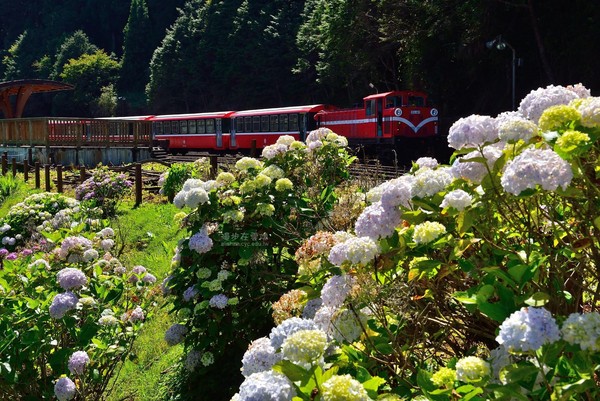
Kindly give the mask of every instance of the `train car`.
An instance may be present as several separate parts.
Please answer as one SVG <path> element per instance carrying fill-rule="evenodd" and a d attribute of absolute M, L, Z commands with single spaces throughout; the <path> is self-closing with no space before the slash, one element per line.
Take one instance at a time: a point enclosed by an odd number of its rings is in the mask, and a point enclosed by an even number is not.
<path fill-rule="evenodd" d="M 333 110 L 332 106 L 321 104 L 309 105 L 239 111 L 231 115 L 232 123 L 231 136 L 229 145 L 231 150 L 245 150 L 250 149 L 254 146 L 259 149 L 275 143 L 278 137 L 284 135 L 290 135 L 299 140 L 304 140 L 308 132 L 317 128 L 317 123 L 315 119 L 316 114 L 324 110 Z"/>
<path fill-rule="evenodd" d="M 152 132 L 155 143 L 173 153 L 185 153 L 190 150 L 203 150 L 226 151 L 230 148 L 231 124 L 231 115 L 235 112 L 231 111 L 223 111 L 221 112 L 193 113 L 189 114 L 161 115 L 154 116 L 149 119 L 152 121 Z"/>
<path fill-rule="evenodd" d="M 384 93 L 374 94 L 363 98 L 363 107 L 351 109 L 323 110 L 316 114 L 317 124 L 321 127 L 326 127 L 340 135 L 347 137 L 350 145 L 354 147 L 361 146 L 376 153 L 393 149 L 398 153 L 408 154 L 409 158 L 413 154 L 435 153 L 435 140 L 438 136 L 438 110 L 430 106 L 426 94 L 418 91 L 393 91 Z"/>

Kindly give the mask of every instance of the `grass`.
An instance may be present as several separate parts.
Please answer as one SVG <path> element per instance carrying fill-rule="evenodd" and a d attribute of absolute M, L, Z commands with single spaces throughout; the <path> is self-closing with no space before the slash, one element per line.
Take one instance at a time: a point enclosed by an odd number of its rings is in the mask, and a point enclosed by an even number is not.
<path fill-rule="evenodd" d="M 182 353 L 182 346 L 168 347 L 163 338 L 165 330 L 173 323 L 168 313 L 168 307 L 163 307 L 164 299 L 159 294 L 152 310 L 146 311 L 147 322 L 142 328 L 134 345 L 133 351 L 129 358 L 121 364 L 119 376 L 108 386 L 114 390 L 106 396 L 106 401 L 160 401 L 172 399 L 172 382 L 177 373 L 177 363 Z M 124 201 L 119 207 L 117 216 L 111 220 L 111 227 L 116 231 L 116 255 L 127 268 L 142 264 L 157 277 L 157 286 L 170 273 L 172 255 L 177 242 L 184 235 L 173 218 L 180 211 L 171 204 L 166 203 L 164 198 L 145 194 L 144 203 L 136 208 L 131 198 Z M 32 179 L 26 184 L 19 175 L 15 180 L 0 175 L 0 184 L 5 190 L 6 196 L 0 198 L 0 217 L 5 215 L 11 207 L 33 193 L 43 192 L 43 189 L 34 189 Z M 64 195 L 74 197 L 74 191 L 67 188 Z"/>
<path fill-rule="evenodd" d="M 171 204 L 161 203 L 146 203 L 134 208 L 132 202 L 124 202 L 119 209 L 117 217 L 111 221 L 111 226 L 116 232 L 117 246 L 121 251 L 120 260 L 126 266 L 142 265 L 157 277 L 159 283 L 169 274 L 173 252 L 178 240 L 184 234 L 174 221 L 174 215 L 180 211 Z M 131 357 L 123 363 L 120 374 L 112 384 L 113 391 L 108 396 L 107 401 L 157 401 L 165 399 L 165 394 L 168 390 L 165 382 L 181 355 L 183 349 L 179 346 L 173 347 L 167 346 L 163 339 L 165 330 L 174 322 L 167 312 L 167 308 L 163 308 L 164 299 L 159 296 L 152 311 L 147 311 L 151 314 L 148 322 L 142 329 L 136 341 Z"/>

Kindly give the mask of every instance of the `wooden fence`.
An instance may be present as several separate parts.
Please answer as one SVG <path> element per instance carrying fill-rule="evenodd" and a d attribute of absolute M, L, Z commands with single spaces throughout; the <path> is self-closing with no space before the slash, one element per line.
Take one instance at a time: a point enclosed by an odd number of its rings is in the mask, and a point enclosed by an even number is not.
<path fill-rule="evenodd" d="M 45 192 L 50 192 L 54 189 L 59 193 L 63 193 L 66 187 L 74 188 L 92 175 L 85 166 L 64 166 L 60 164 L 43 164 L 37 161 L 31 165 L 27 159 L 19 163 L 14 157 L 9 161 L 7 152 L 3 152 L 1 159 L 1 173 L 4 177 L 11 172 L 13 177 L 22 172 L 24 181 L 28 182 L 33 177 L 36 189 L 44 188 Z M 133 187 L 135 198 L 135 205 L 137 206 L 141 204 L 143 200 L 143 191 L 154 192 L 158 192 L 159 189 L 158 182 L 161 172 L 143 170 L 143 164 L 152 163 L 160 163 L 168 166 L 172 163 L 158 160 L 148 160 L 141 163 L 136 163 L 125 166 L 109 167 L 111 171 L 126 173 L 134 183 Z M 218 161 L 216 156 L 210 156 L 211 170 L 211 175 L 215 176 L 218 166 Z"/>

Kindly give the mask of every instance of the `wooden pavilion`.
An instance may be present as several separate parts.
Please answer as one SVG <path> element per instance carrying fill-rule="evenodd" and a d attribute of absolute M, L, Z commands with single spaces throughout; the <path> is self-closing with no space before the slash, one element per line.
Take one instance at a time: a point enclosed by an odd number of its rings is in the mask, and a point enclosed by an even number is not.
<path fill-rule="evenodd" d="M 54 91 L 73 90 L 74 86 L 67 83 L 49 80 L 39 79 L 26 79 L 22 80 L 16 80 L 4 82 L 0 82 L 0 109 L 6 119 L 21 118 L 23 113 L 24 108 L 30 96 L 34 93 L 41 93 Z M 16 96 L 14 107 L 11 101 L 11 96 Z"/>

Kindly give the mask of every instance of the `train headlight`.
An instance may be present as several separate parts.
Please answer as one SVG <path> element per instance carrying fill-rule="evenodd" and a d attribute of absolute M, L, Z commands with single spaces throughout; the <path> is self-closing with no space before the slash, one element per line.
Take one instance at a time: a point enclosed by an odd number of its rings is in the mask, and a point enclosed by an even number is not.
<path fill-rule="evenodd" d="M 398 117 L 400 117 L 402 114 L 402 109 L 398 108 L 397 107 L 394 111 L 394 115 Z"/>
<path fill-rule="evenodd" d="M 431 116 L 435 116 L 434 117 L 438 115 L 438 110 L 436 108 L 432 108 L 430 112 Z"/>

